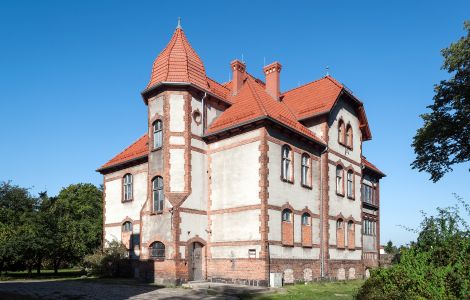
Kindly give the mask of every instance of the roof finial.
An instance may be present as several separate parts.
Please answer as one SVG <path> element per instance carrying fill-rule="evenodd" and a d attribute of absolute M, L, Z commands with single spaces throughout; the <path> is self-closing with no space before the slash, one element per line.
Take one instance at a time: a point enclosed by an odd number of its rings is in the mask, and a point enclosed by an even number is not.
<path fill-rule="evenodd" d="M 178 17 L 178 24 L 176 28 L 178 29 L 182 29 L 181 22 L 181 17 Z"/>
<path fill-rule="evenodd" d="M 326 76 L 329 76 L 329 66 L 326 66 Z"/>

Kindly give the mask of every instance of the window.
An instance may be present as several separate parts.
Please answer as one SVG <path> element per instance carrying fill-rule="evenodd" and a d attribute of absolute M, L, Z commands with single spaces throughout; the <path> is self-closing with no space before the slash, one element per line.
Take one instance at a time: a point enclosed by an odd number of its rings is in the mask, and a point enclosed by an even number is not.
<path fill-rule="evenodd" d="M 150 255 L 152 258 L 163 259 L 165 258 L 165 246 L 163 243 L 159 242 L 155 242 L 150 245 Z"/>
<path fill-rule="evenodd" d="M 338 219 L 336 223 L 336 237 L 337 247 L 340 248 L 344 248 L 345 246 L 345 231 L 343 221 L 342 219 Z"/>
<path fill-rule="evenodd" d="M 153 123 L 153 148 L 156 149 L 161 148 L 162 146 L 163 139 L 162 122 L 161 120 L 158 120 Z"/>
<path fill-rule="evenodd" d="M 345 142 L 345 136 L 344 138 L 345 132 L 345 125 L 343 120 L 341 118 L 338 123 L 338 141 L 340 144 L 344 144 Z"/>
<path fill-rule="evenodd" d="M 343 179 L 343 169 L 339 164 L 336 169 L 336 190 L 337 194 L 344 195 L 344 191 L 343 190 L 344 186 Z"/>
<path fill-rule="evenodd" d="M 303 154 L 302 156 L 301 163 L 301 184 L 304 186 L 310 186 L 310 175 L 309 171 L 310 167 L 310 158 L 307 154 Z"/>
<path fill-rule="evenodd" d="M 366 219 L 364 220 L 363 221 L 363 234 L 366 235 L 375 236 L 376 234 L 376 221 L 373 221 Z"/>
<path fill-rule="evenodd" d="M 123 179 L 123 201 L 128 201 L 132 200 L 133 196 L 133 176 L 130 174 L 126 174 Z"/>
<path fill-rule="evenodd" d="M 282 148 L 282 173 L 281 175 L 283 180 L 290 181 L 292 181 L 292 151 L 290 147 L 286 145 L 285 144 Z"/>
<path fill-rule="evenodd" d="M 127 221 L 123 223 L 122 227 L 122 231 L 125 232 L 131 232 L 132 230 L 132 223 L 129 221 Z"/>
<path fill-rule="evenodd" d="M 355 249 L 355 228 L 354 223 L 351 219 L 348 223 L 348 248 L 351 249 Z"/>
<path fill-rule="evenodd" d="M 310 225 L 310 215 L 308 213 L 304 213 L 301 218 L 301 221 L 302 225 L 308 225 L 306 226 Z"/>
<path fill-rule="evenodd" d="M 353 187 L 353 185 L 354 175 L 352 170 L 349 170 L 347 173 L 347 196 L 350 198 L 354 198 Z"/>
<path fill-rule="evenodd" d="M 159 176 L 155 178 L 154 178 L 152 182 L 153 198 L 154 207 L 154 211 L 160 212 L 163 211 L 164 196 L 163 191 L 163 178 Z"/>
<path fill-rule="evenodd" d="M 353 133 L 351 125 L 348 124 L 347 128 L 346 129 L 346 145 L 350 148 L 354 147 L 353 146 Z"/>
<path fill-rule="evenodd" d="M 282 216 L 282 221 L 287 222 L 291 222 L 291 217 L 292 213 L 289 209 L 285 209 L 284 211 L 283 209 Z"/>
<path fill-rule="evenodd" d="M 367 184 L 363 184 L 363 193 L 362 198 L 363 196 L 363 202 L 371 204 L 375 204 L 376 203 L 375 198 L 375 188 Z"/>

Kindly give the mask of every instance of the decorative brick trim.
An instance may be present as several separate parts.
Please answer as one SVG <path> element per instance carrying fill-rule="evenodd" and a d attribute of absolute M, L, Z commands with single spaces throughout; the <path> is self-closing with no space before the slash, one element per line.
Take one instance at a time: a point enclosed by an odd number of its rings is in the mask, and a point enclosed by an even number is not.
<path fill-rule="evenodd" d="M 259 257 L 265 260 L 264 276 L 264 280 L 269 280 L 269 251 L 268 249 L 269 245 L 268 241 L 269 227 L 268 220 L 269 222 L 268 208 L 269 190 L 268 192 L 269 184 L 269 170 L 268 166 L 269 162 L 269 146 L 267 140 L 268 135 L 266 129 L 262 127 L 261 132 L 261 142 L 259 146 L 260 157 L 259 158 L 260 165 L 259 172 L 259 188 L 260 186 L 259 196 L 261 204 L 260 223 L 261 247 Z"/>
<path fill-rule="evenodd" d="M 292 219 L 288 222 L 282 220 L 282 214 L 281 217 L 281 232 L 282 242 L 283 246 L 294 246 L 294 223 L 295 223 L 293 211 L 294 212 L 293 208 L 288 202 L 281 207 L 281 212 L 285 210 L 285 209 L 289 209 L 290 210 L 292 215 Z"/>
<path fill-rule="evenodd" d="M 227 208 L 223 209 L 211 210 L 211 215 L 219 214 L 232 213 L 244 211 L 253 210 L 257 210 L 262 209 L 262 204 L 253 204 L 255 205 L 238 206 L 240 207 Z"/>
<path fill-rule="evenodd" d="M 133 176 L 142 173 L 146 173 L 148 172 L 144 170 L 138 171 L 130 171 L 129 168 L 121 169 L 117 176 L 109 177 L 104 176 L 104 182 L 108 182 L 116 180 L 121 179 L 123 178 L 125 174 L 132 174 Z M 143 164 L 147 163 L 146 161 L 145 163 L 141 163 Z"/>
<path fill-rule="evenodd" d="M 311 210 L 306 207 L 307 208 L 305 208 L 301 210 L 296 210 L 292 208 L 291 209 L 293 213 L 293 214 L 301 216 L 299 215 L 301 215 L 307 210 L 313 219 L 314 218 L 320 218 L 320 216 L 321 215 L 312 213 Z M 268 204 L 267 207 L 270 210 L 281 211 L 286 207 L 284 206 L 278 206 L 270 204 Z"/>
<path fill-rule="evenodd" d="M 261 141 L 262 139 L 260 136 L 252 138 L 237 142 L 232 143 L 228 145 L 222 146 L 217 148 L 213 148 L 207 151 L 206 150 L 207 154 L 213 154 L 221 151 L 225 151 L 230 149 L 255 142 Z"/>
<path fill-rule="evenodd" d="M 355 161 L 350 158 L 349 158 L 342 154 L 330 148 L 328 148 L 328 152 L 334 154 L 336 156 L 337 156 L 342 159 L 347 161 L 352 164 L 362 168 L 361 162 L 359 162 Z"/>
<path fill-rule="evenodd" d="M 203 210 L 194 209 L 182 207 L 179 207 L 178 209 L 180 212 L 192 214 L 205 215 L 207 215 L 207 211 Z"/>
<path fill-rule="evenodd" d="M 304 150 L 300 148 L 296 147 L 291 144 L 288 144 L 293 152 L 298 154 L 307 153 L 311 156 L 311 159 L 318 161 L 321 159 L 312 153 L 307 152 Z M 270 142 L 274 143 L 280 146 L 282 146 L 286 144 L 287 143 L 283 141 L 269 135 L 267 137 L 267 141 Z"/>

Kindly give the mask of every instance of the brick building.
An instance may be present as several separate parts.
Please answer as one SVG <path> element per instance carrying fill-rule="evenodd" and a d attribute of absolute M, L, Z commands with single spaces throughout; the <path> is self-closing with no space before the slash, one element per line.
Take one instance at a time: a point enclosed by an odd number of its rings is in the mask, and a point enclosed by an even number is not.
<path fill-rule="evenodd" d="M 170 41 L 154 62 L 149 83 L 141 94 L 148 111 L 148 131 L 135 142 L 97 170 L 104 175 L 104 240 L 121 240 L 130 251 L 135 276 L 149 278 L 159 282 L 179 283 L 191 280 L 204 280 L 232 282 L 254 285 L 268 285 L 270 273 L 282 273 L 286 283 L 324 278 L 350 279 L 364 276 L 369 268 L 378 264 L 380 222 L 379 199 L 379 179 L 385 175 L 362 156 L 362 143 L 372 138 L 362 102 L 338 81 L 328 76 L 284 92 L 280 91 L 281 63 L 275 62 L 264 67 L 264 81 L 248 74 L 244 62 L 237 60 L 231 61 L 232 80 L 223 84 L 207 77 L 203 62 L 189 43 L 179 24 Z"/>

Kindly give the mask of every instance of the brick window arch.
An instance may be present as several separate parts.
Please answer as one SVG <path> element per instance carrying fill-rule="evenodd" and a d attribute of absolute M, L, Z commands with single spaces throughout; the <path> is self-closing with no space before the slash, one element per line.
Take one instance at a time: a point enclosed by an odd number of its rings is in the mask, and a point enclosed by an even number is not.
<path fill-rule="evenodd" d="M 349 220 L 347 225 L 348 235 L 348 249 L 355 249 L 355 225 L 353 221 L 351 220 Z"/>
<path fill-rule="evenodd" d="M 349 123 L 346 128 L 346 135 L 345 142 L 347 146 L 348 147 L 352 149 L 353 147 L 353 134 L 352 127 Z"/>
<path fill-rule="evenodd" d="M 305 187 L 311 187 L 311 169 L 310 167 L 311 163 L 311 159 L 309 155 L 305 153 L 303 153 L 301 159 L 301 185 Z"/>
<path fill-rule="evenodd" d="M 161 120 L 156 120 L 153 124 L 153 149 L 158 149 L 162 147 L 163 141 L 163 124 Z"/>
<path fill-rule="evenodd" d="M 163 178 L 160 176 L 156 176 L 152 181 L 152 188 L 153 206 L 153 210 L 156 212 L 162 212 L 163 210 L 164 203 L 163 182 Z"/>
<path fill-rule="evenodd" d="M 130 201 L 133 199 L 133 178 L 132 174 L 128 173 L 126 174 L 125 174 L 122 181 L 123 185 L 123 202 Z"/>
<path fill-rule="evenodd" d="M 344 248 L 345 246 L 345 228 L 343 219 L 339 218 L 336 222 L 336 240 L 337 248 Z"/>
<path fill-rule="evenodd" d="M 122 225 L 122 231 L 125 232 L 132 232 L 132 223 L 129 221 L 125 221 Z"/>
<path fill-rule="evenodd" d="M 304 212 L 301 217 L 301 238 L 302 246 L 305 247 L 311 247 L 312 245 L 312 227 L 311 216 L 308 212 Z"/>
<path fill-rule="evenodd" d="M 281 176 L 282 180 L 290 182 L 293 182 L 293 165 L 292 160 L 293 162 L 293 152 L 291 148 L 287 145 L 283 145 L 282 148 L 282 159 L 281 172 Z"/>
<path fill-rule="evenodd" d="M 149 248 L 150 257 L 156 259 L 161 259 L 161 260 L 165 259 L 165 246 L 162 242 L 158 241 L 156 241 L 151 244 Z"/>
<path fill-rule="evenodd" d="M 341 165 L 337 165 L 336 168 L 336 193 L 339 195 L 344 196 L 344 170 L 342 166 Z"/>
<path fill-rule="evenodd" d="M 282 211 L 282 222 L 281 226 L 282 236 L 282 244 L 286 246 L 293 246 L 294 244 L 294 230 L 293 223 L 294 223 L 292 210 L 288 208 L 287 208 Z"/>

